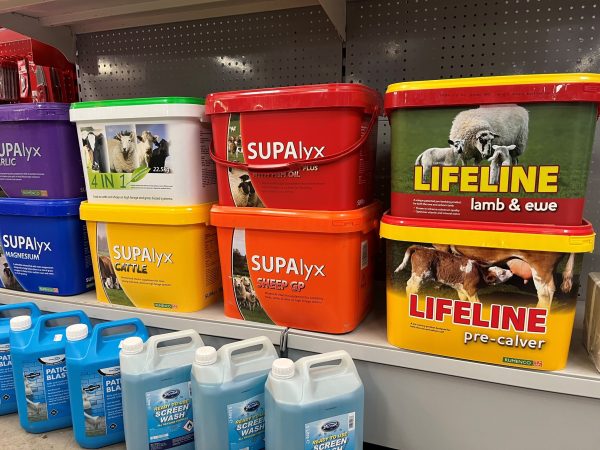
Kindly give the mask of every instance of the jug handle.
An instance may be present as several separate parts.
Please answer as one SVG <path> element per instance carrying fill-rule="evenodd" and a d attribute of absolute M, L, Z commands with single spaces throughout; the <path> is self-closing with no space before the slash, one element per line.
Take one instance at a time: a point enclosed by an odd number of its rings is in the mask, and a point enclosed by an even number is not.
<path fill-rule="evenodd" d="M 91 323 L 87 315 L 83 311 L 79 310 L 70 311 L 58 313 L 43 315 L 37 320 L 36 326 L 35 333 L 38 339 L 41 337 L 42 332 L 46 327 L 46 323 L 50 320 L 57 319 L 74 317 L 79 319 L 79 323 L 85 324 L 91 329 Z M 55 328 L 53 327 L 48 329 Z"/>
<path fill-rule="evenodd" d="M 146 327 L 140 319 L 135 318 L 131 319 L 126 319 L 101 323 L 96 325 L 93 330 L 91 338 L 98 350 L 101 343 L 108 339 L 101 333 L 107 329 L 116 328 L 126 326 L 134 326 L 134 330 L 116 334 L 110 336 L 110 339 L 117 339 L 122 340 L 130 336 L 140 336 L 145 342 L 148 338 L 148 333 Z"/>
<path fill-rule="evenodd" d="M 194 330 L 191 329 L 160 335 L 153 336 L 147 341 L 148 349 L 152 351 L 152 358 L 156 361 L 161 359 L 166 355 L 182 349 L 195 349 L 204 345 L 204 344 L 199 334 Z M 159 343 L 174 341 L 183 338 L 191 338 L 190 342 L 173 346 L 167 346 L 160 348 L 158 348 Z"/>
<path fill-rule="evenodd" d="M 7 305 L 2 307 L 2 311 L 7 311 L 21 309 L 28 310 L 30 316 L 34 317 L 38 317 L 40 315 L 40 311 L 36 304 L 31 302 L 26 302 L 22 303 Z"/>
<path fill-rule="evenodd" d="M 240 350 L 258 346 L 262 347 L 254 353 L 261 356 L 266 356 L 272 353 L 276 359 L 277 358 L 277 354 L 270 339 L 265 336 L 260 336 L 258 337 L 252 338 L 228 344 L 222 347 L 219 351 L 223 353 L 223 358 L 230 361 L 235 364 L 232 358 L 234 352 Z"/>
<path fill-rule="evenodd" d="M 354 370 L 354 366 L 353 361 L 349 354 L 343 350 L 306 357 L 305 361 L 300 366 L 300 370 L 305 380 L 311 379 L 311 370 L 313 366 L 339 360 L 340 364 L 336 366 L 330 366 L 339 369 L 339 373 L 344 373 Z"/>

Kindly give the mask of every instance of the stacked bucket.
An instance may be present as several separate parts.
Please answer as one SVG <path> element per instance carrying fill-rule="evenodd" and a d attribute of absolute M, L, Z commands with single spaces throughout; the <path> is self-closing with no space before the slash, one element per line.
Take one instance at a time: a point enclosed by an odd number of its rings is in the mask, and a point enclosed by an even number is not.
<path fill-rule="evenodd" d="M 114 304 L 179 312 L 191 312 L 199 310 L 221 297 L 220 288 L 221 284 L 217 251 L 216 230 L 208 225 L 210 208 L 217 197 L 215 169 L 209 155 L 211 129 L 205 115 L 203 99 L 183 97 L 161 97 L 74 103 L 71 109 L 71 120 L 76 122 L 88 199 L 81 207 L 81 217 L 87 221 L 98 300 Z"/>
<path fill-rule="evenodd" d="M 411 350 L 530 369 L 555 370 L 565 367 L 571 337 L 583 254 L 593 250 L 595 234 L 590 223 L 581 218 L 600 98 L 600 75 L 591 74 L 552 74 L 409 82 L 395 84 L 388 87 L 384 103 L 392 128 L 392 206 L 381 225 L 381 236 L 387 239 L 387 314 L 389 343 Z"/>
<path fill-rule="evenodd" d="M 376 91 L 358 84 L 328 84 L 210 94 L 207 98 L 207 114 L 211 117 L 214 145 L 212 156 L 217 166 L 219 205 L 212 208 L 211 223 L 217 227 L 223 282 L 225 313 L 229 317 L 327 333 L 344 333 L 353 330 L 368 312 L 372 296 L 372 284 L 380 207 L 373 199 L 373 182 L 380 97 Z"/>
<path fill-rule="evenodd" d="M 85 226 L 79 219 L 79 207 L 85 193 L 85 183 L 81 172 L 75 127 L 69 121 L 69 105 L 61 103 L 23 103 L 2 105 L 0 111 L 0 287 L 11 290 L 54 295 L 73 295 L 81 293 L 93 287 L 93 277 Z"/>

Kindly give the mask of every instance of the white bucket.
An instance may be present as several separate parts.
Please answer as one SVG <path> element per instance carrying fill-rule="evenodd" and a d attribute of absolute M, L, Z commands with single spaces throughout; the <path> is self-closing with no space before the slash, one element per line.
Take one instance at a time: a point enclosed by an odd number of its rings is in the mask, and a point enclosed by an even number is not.
<path fill-rule="evenodd" d="M 215 167 L 209 155 L 211 136 L 210 121 L 204 113 L 203 99 L 180 97 L 161 97 L 74 103 L 70 111 L 70 120 L 76 123 L 89 203 L 149 205 L 160 206 L 187 206 L 216 201 L 217 197 Z"/>

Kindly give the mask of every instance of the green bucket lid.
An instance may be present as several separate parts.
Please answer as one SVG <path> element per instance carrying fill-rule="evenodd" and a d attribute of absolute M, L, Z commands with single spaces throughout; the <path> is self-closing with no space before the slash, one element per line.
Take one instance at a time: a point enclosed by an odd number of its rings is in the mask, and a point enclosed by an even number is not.
<path fill-rule="evenodd" d="M 204 98 L 187 97 L 151 97 L 149 98 L 117 99 L 113 100 L 90 101 L 73 103 L 71 105 L 71 109 L 77 109 L 103 107 L 128 106 L 131 106 L 163 104 L 191 104 L 204 105 L 205 101 Z"/>

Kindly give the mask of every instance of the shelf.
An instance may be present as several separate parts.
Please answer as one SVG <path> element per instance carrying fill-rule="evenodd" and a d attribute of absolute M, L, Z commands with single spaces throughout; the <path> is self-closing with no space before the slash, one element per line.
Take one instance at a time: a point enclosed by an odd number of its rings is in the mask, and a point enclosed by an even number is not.
<path fill-rule="evenodd" d="M 279 345 L 281 334 L 285 328 L 276 326 L 228 318 L 224 316 L 222 303 L 218 302 L 209 306 L 201 311 L 193 313 L 186 313 L 166 312 L 113 305 L 100 302 L 96 300 L 94 291 L 71 297 L 61 297 L 21 292 L 15 292 L 0 290 L 0 303 L 5 304 L 19 303 L 25 301 L 34 301 L 42 311 L 59 312 L 77 309 L 83 310 L 89 317 L 102 320 L 116 320 L 128 318 L 138 318 L 143 321 L 146 326 L 172 330 L 195 329 L 199 334 L 239 340 L 263 335 L 268 337 L 274 344 Z"/>
<path fill-rule="evenodd" d="M 346 14 L 345 3 L 337 0 L 126 0 L 106 0 L 100 3 L 89 0 L 16 0 L 0 5 L 0 14 L 17 13 L 39 19 L 40 24 L 47 27 L 70 26 L 75 34 L 185 21 L 263 12 L 309 6 L 322 5 L 341 37 L 345 39 L 345 18 Z"/>
<path fill-rule="evenodd" d="M 355 331 L 344 335 L 330 335 L 290 329 L 288 336 L 288 348 L 303 351 L 319 353 L 336 350 L 345 350 L 354 358 L 362 361 L 417 370 L 518 387 L 591 398 L 600 399 L 600 374 L 596 369 L 582 344 L 581 329 L 574 330 L 567 367 L 561 371 L 551 372 L 538 371 L 479 363 L 475 362 L 442 357 L 403 350 L 388 344 L 386 337 L 385 309 L 379 308 L 371 313 Z M 577 320 L 578 325 L 582 320 Z"/>

